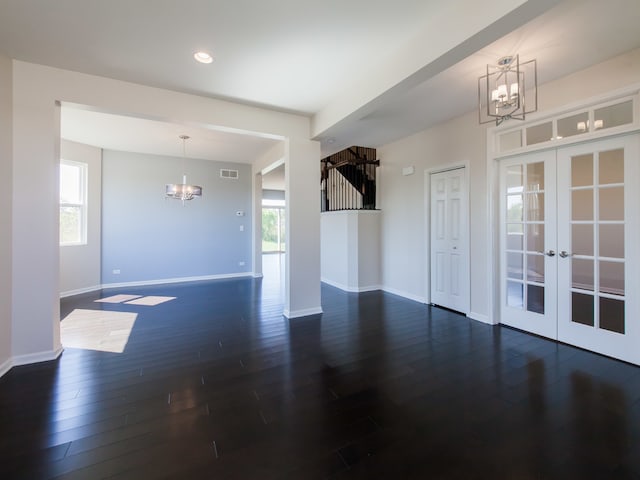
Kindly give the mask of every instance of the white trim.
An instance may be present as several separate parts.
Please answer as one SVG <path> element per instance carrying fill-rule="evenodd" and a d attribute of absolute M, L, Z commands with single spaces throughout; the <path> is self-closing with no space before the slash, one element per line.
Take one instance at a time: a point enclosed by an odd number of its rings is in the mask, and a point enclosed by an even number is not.
<path fill-rule="evenodd" d="M 170 278 L 154 280 L 140 281 L 117 283 L 103 284 L 101 289 L 108 289 L 126 287 L 143 286 L 164 284 L 203 281 L 209 280 L 226 279 L 251 277 L 254 275 L 250 272 L 241 272 L 243 273 L 228 274 L 185 277 Z"/>
<path fill-rule="evenodd" d="M 476 321 L 490 325 L 496 325 L 497 323 L 496 319 L 491 319 L 488 315 L 482 314 L 475 312 L 471 312 L 466 316 L 469 318 Z"/>
<path fill-rule="evenodd" d="M 289 319 L 299 318 L 313 315 L 322 314 L 323 312 L 322 307 L 317 307 L 313 308 L 306 309 L 293 311 L 286 309 L 283 311 L 283 315 Z"/>
<path fill-rule="evenodd" d="M 57 359 L 63 351 L 63 347 L 60 346 L 54 350 L 39 352 L 31 354 L 21 355 L 12 357 L 11 362 L 12 367 L 17 366 L 50 361 Z"/>
<path fill-rule="evenodd" d="M 352 287 L 339 283 L 329 280 L 321 276 L 321 282 L 325 283 L 333 287 L 337 288 L 346 292 L 355 293 L 360 293 L 372 291 L 377 291 L 381 289 L 380 285 L 374 285 L 359 287 Z"/>
<path fill-rule="evenodd" d="M 253 278 L 263 278 L 263 274 L 261 273 L 257 273 L 253 272 L 252 274 Z"/>
<path fill-rule="evenodd" d="M 65 291 L 60 293 L 60 298 L 64 298 L 68 297 L 96 291 L 100 290 L 104 287 L 101 285 L 94 285 L 96 286 L 89 287 L 73 290 Z"/>
<path fill-rule="evenodd" d="M 382 291 L 408 299 L 414 301 L 425 304 L 428 303 L 424 297 L 412 294 L 396 289 L 389 287 L 382 286 L 381 289 Z"/>
<path fill-rule="evenodd" d="M 12 359 L 8 358 L 6 361 L 1 364 L 0 365 L 0 377 L 4 376 L 12 367 Z"/>

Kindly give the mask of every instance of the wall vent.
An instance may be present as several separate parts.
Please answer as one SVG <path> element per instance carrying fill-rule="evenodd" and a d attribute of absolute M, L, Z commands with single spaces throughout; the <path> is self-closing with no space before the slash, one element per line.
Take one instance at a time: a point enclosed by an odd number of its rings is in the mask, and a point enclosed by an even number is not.
<path fill-rule="evenodd" d="M 237 179 L 239 178 L 239 174 L 238 170 L 222 169 L 220 169 L 220 177 L 222 178 L 233 179 Z"/>

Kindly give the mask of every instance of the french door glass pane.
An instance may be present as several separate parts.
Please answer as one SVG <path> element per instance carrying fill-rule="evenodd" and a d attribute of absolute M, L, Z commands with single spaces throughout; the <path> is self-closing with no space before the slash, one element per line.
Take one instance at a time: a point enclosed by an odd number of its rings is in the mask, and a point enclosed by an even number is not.
<path fill-rule="evenodd" d="M 571 162 L 571 186 L 574 187 L 590 186 L 594 184 L 593 179 L 593 154 L 588 154 L 584 155 L 580 155 L 572 157 Z"/>
<path fill-rule="evenodd" d="M 527 221 L 544 221 L 544 193 L 531 193 L 526 195 L 526 200 L 527 210 L 526 215 Z"/>
<path fill-rule="evenodd" d="M 523 170 L 522 165 L 515 165 L 507 167 L 506 178 L 507 193 L 517 193 L 522 192 L 523 186 Z"/>
<path fill-rule="evenodd" d="M 515 253 L 509 252 L 507 255 L 507 277 L 511 279 L 523 280 L 523 254 L 519 253 Z"/>
<path fill-rule="evenodd" d="M 536 192 L 544 190 L 544 162 L 536 162 L 527 164 L 527 192 Z"/>
<path fill-rule="evenodd" d="M 542 252 L 544 249 L 544 230 L 545 224 L 527 224 L 526 229 L 526 239 L 527 251 L 532 252 Z"/>
<path fill-rule="evenodd" d="M 593 220 L 593 189 L 572 190 L 572 220 L 577 221 L 588 221 Z"/>
<path fill-rule="evenodd" d="M 624 187 L 614 187 L 610 188 L 601 188 L 599 197 L 599 219 L 606 221 L 620 221 L 624 220 Z"/>
<path fill-rule="evenodd" d="M 524 238 L 523 223 L 517 224 L 507 224 L 507 250 L 523 250 L 523 236 Z"/>
<path fill-rule="evenodd" d="M 625 301 L 602 297 L 600 297 L 599 307 L 600 311 L 600 320 L 599 325 L 601 329 L 607 330 L 625 335 Z"/>
<path fill-rule="evenodd" d="M 512 222 L 519 222 L 523 221 L 523 200 L 522 195 L 507 195 L 507 221 Z"/>
<path fill-rule="evenodd" d="M 575 292 L 572 292 L 572 322 L 583 324 L 583 325 L 594 326 L 594 296 Z"/>
<path fill-rule="evenodd" d="M 594 229 L 593 224 L 573 224 L 571 233 L 572 237 L 572 253 L 575 255 L 580 255 L 593 256 L 594 252 L 594 240 L 593 233 Z"/>
<path fill-rule="evenodd" d="M 535 313 L 544 314 L 544 287 L 529 284 L 527 287 L 527 310 Z"/>
<path fill-rule="evenodd" d="M 602 293 L 624 296 L 625 292 L 624 279 L 624 263 L 615 262 L 599 261 L 599 291 Z"/>
<path fill-rule="evenodd" d="M 599 185 L 622 183 L 624 182 L 624 149 L 617 149 L 609 151 L 600 152 L 599 157 Z"/>
<path fill-rule="evenodd" d="M 527 254 L 527 280 L 538 283 L 544 283 L 545 277 L 545 256 L 540 254 Z"/>
<path fill-rule="evenodd" d="M 599 224 L 599 255 L 603 257 L 616 258 L 624 258 L 624 224 Z"/>
<path fill-rule="evenodd" d="M 507 305 L 511 307 L 522 308 L 524 304 L 524 299 L 523 284 L 511 281 L 507 281 Z"/>
<path fill-rule="evenodd" d="M 579 289 L 593 291 L 594 287 L 594 262 L 590 259 L 586 259 L 572 258 L 572 287 Z"/>

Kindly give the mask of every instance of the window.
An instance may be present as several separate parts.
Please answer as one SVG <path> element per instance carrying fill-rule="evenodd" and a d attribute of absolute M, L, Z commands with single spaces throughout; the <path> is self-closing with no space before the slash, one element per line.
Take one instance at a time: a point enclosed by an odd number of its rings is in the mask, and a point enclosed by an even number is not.
<path fill-rule="evenodd" d="M 61 160 L 60 165 L 60 246 L 75 245 L 82 245 L 86 244 L 86 221 L 87 217 L 86 213 L 87 201 L 87 164 L 65 160 Z"/>

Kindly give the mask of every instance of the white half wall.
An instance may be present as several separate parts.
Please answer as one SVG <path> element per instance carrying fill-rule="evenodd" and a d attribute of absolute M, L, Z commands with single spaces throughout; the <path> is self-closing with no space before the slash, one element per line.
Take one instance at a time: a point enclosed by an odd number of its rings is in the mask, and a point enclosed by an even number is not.
<path fill-rule="evenodd" d="M 325 212 L 321 214 L 321 275 L 322 281 L 346 291 L 359 292 L 380 289 L 380 218 L 381 212 L 377 210 L 345 210 L 341 211 Z"/>
<path fill-rule="evenodd" d="M 67 296 L 101 288 L 101 222 L 102 178 L 102 149 L 62 139 L 61 144 L 61 159 L 84 163 L 88 164 L 87 205 L 87 243 L 83 245 L 60 246 L 60 296 Z"/>
<path fill-rule="evenodd" d="M 10 369 L 12 328 L 11 314 L 12 306 L 12 169 L 13 149 L 12 134 L 13 130 L 12 119 L 13 106 L 12 101 L 12 63 L 10 58 L 0 54 L 0 206 L 0 259 L 0 308 L 0 376 Z"/>

